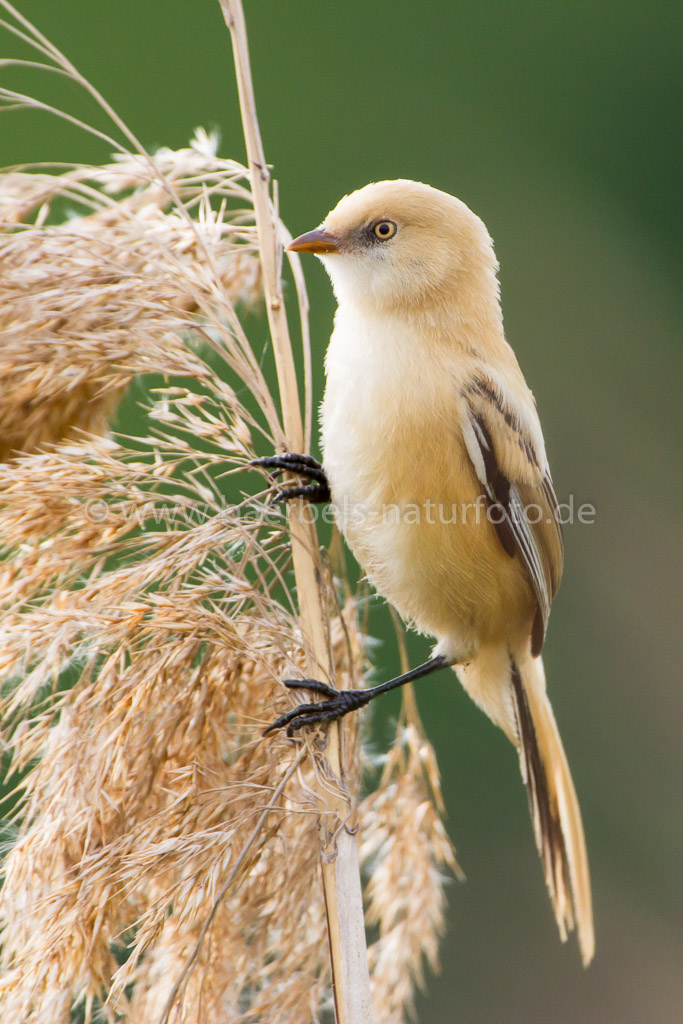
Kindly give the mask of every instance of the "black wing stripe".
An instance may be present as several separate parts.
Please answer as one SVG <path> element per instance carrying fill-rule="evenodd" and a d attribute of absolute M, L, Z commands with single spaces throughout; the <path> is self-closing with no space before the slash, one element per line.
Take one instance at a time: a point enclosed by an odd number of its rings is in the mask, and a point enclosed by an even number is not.
<path fill-rule="evenodd" d="M 525 511 L 524 505 L 516 485 L 507 478 L 498 464 L 492 439 L 483 417 L 476 414 L 469 406 L 470 418 L 474 437 L 478 446 L 484 470 L 484 478 L 478 473 L 490 505 L 500 509 L 492 519 L 499 539 L 505 551 L 511 556 L 518 552 L 527 571 L 537 600 L 540 614 L 540 628 L 535 629 L 534 653 L 539 653 L 550 610 L 550 601 L 546 576 L 533 533 Z"/>
<path fill-rule="evenodd" d="M 550 606 L 547 590 L 546 577 L 539 557 L 539 553 L 528 521 L 526 512 L 516 487 L 512 485 L 511 490 L 510 512 L 515 524 L 513 529 L 523 557 L 524 562 L 530 574 L 545 625 L 549 616 Z"/>
<path fill-rule="evenodd" d="M 483 418 L 472 414 L 471 421 L 474 433 L 484 463 L 484 477 L 481 481 L 488 499 L 489 507 L 495 510 L 495 514 L 490 517 L 495 527 L 499 539 L 508 556 L 513 557 L 517 549 L 517 545 L 509 519 L 508 511 L 510 484 L 505 475 L 501 472 L 496 459 L 491 437 Z"/>

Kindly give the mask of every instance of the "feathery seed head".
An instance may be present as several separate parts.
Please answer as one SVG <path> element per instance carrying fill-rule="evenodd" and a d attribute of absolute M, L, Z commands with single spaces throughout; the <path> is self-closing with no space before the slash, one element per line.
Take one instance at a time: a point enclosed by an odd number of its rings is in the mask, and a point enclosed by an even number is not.
<path fill-rule="evenodd" d="M 267 505 L 267 493 L 252 495 L 244 467 L 255 455 L 254 438 L 266 451 L 285 441 L 276 401 L 234 306 L 249 307 L 261 294 L 261 275 L 247 171 L 216 155 L 216 141 L 200 131 L 186 150 L 120 153 L 100 167 L 74 166 L 52 174 L 21 169 L 0 176 L 0 368 L 4 384 L 0 407 L 0 603 L 1 735 L 16 786 L 12 843 L 7 844 L 0 904 L 1 953 L 0 1016 L 4 1024 L 66 1024 L 80 1002 L 86 1024 L 95 1016 L 134 1024 L 165 1019 L 192 1022 L 315 1022 L 330 1000 L 325 907 L 319 877 L 321 791 L 332 782 L 315 735 L 297 747 L 280 734 L 262 741 L 261 729 L 293 702 L 281 678 L 304 673 L 311 656 L 302 637 L 291 578 L 291 553 L 286 518 Z M 436 937 L 442 926 L 441 866 L 451 864 L 450 849 L 426 789 L 423 758 L 405 755 L 402 740 L 379 789 L 360 808 L 367 860 L 376 866 L 367 890 L 380 937 L 371 962 L 379 1004 L 399 1022 L 421 971 L 401 969 L 401 985 L 389 994 L 392 965 L 434 961 Z M 323 581 L 332 664 L 338 686 L 358 685 L 366 667 L 365 642 L 352 596 L 340 601 L 329 572 Z M 357 802 L 360 769 L 358 724 L 345 725 L 351 801 Z M 395 883 L 415 869 L 429 898 L 420 911 Z M 144 411 L 121 400 L 130 384 Z M 427 749 L 413 728 L 409 749 Z M 400 811 L 412 825 L 406 844 Z"/>

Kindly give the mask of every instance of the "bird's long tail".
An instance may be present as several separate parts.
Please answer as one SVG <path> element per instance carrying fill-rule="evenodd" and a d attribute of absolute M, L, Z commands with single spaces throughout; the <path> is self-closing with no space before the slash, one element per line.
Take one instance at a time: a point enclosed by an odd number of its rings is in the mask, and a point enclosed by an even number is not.
<path fill-rule="evenodd" d="M 458 675 L 472 697 L 507 734 L 518 750 L 521 771 L 527 790 L 537 846 L 543 865 L 546 881 L 562 940 L 576 927 L 583 964 L 588 965 L 594 954 L 594 935 L 590 879 L 584 834 L 579 806 L 566 757 L 546 690 L 542 660 L 528 654 L 502 657 L 503 651 L 482 651 L 474 663 L 458 669 Z M 506 676 L 508 680 L 504 688 L 501 683 Z"/>

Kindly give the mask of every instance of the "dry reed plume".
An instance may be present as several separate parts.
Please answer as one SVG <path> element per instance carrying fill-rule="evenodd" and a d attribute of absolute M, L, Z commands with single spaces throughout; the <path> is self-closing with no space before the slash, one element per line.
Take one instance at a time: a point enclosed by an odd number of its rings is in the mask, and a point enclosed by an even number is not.
<path fill-rule="evenodd" d="M 303 635 L 291 569 L 290 529 L 285 514 L 270 508 L 262 479 L 244 469 L 251 458 L 286 442 L 278 404 L 245 329 L 244 309 L 259 300 L 261 268 L 248 170 L 216 155 L 214 141 L 200 131 L 188 149 L 147 154 L 104 105 L 127 142 L 105 166 L 9 170 L 0 180 L 0 320 L 3 391 L 0 400 L 0 472 L 2 733 L 17 801 L 5 837 L 0 1014 L 3 1024 L 61 1024 L 81 1005 L 82 1019 L 158 1024 L 162 1021 L 311 1024 L 332 1012 L 326 910 L 320 879 L 320 824 L 330 813 L 324 795 L 337 789 L 319 733 L 294 744 L 279 734 L 262 741 L 261 728 L 294 702 L 280 680 L 304 672 L 312 651 Z M 369 915 L 380 935 L 369 951 L 376 1019 L 400 1024 L 422 979 L 423 956 L 435 967 L 443 916 L 442 871 L 456 864 L 442 825 L 435 758 L 409 705 L 376 791 L 360 801 L 361 748 L 356 722 L 344 726 L 347 797 L 359 822 Z M 327 640 L 337 686 L 358 685 L 368 666 L 355 600 L 326 567 L 323 582 Z M 0 0 L 19 30 L 41 54 L 83 85 L 77 70 L 6 2 Z M 10 106 L 33 102 L 5 88 L 0 94 Z"/>
<path fill-rule="evenodd" d="M 41 443 L 60 440 L 77 427 L 102 432 L 118 396 L 135 375 L 151 370 L 184 371 L 175 354 L 177 344 L 164 345 L 164 335 L 177 334 L 185 325 L 186 314 L 212 302 L 212 291 L 220 286 L 229 300 L 253 303 L 260 292 L 259 264 L 253 248 L 253 228 L 241 230 L 241 221 L 253 218 L 244 167 L 215 156 L 215 141 L 201 132 L 188 150 L 156 153 L 153 160 L 192 220 L 175 210 L 172 197 L 139 155 L 100 168 L 74 167 L 57 174 L 8 172 L 0 185 L 0 266 L 0 328 L 3 338 L 0 368 L 4 385 L 0 414 L 0 458 L 36 449 Z M 58 201 L 86 212 L 57 224 L 45 224 Z"/>

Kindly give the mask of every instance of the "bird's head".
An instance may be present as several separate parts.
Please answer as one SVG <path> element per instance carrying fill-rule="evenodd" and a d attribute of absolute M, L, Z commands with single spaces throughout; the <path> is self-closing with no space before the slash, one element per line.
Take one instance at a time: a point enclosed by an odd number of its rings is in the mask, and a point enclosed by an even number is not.
<path fill-rule="evenodd" d="M 485 283 L 497 303 L 496 262 L 490 237 L 482 221 L 461 201 L 428 185 L 407 180 L 395 180 L 370 184 L 342 198 L 318 228 L 293 240 L 287 248 L 300 252 L 311 252 L 320 257 L 330 275 L 339 303 L 349 301 L 387 311 L 427 310 L 458 302 Z"/>

